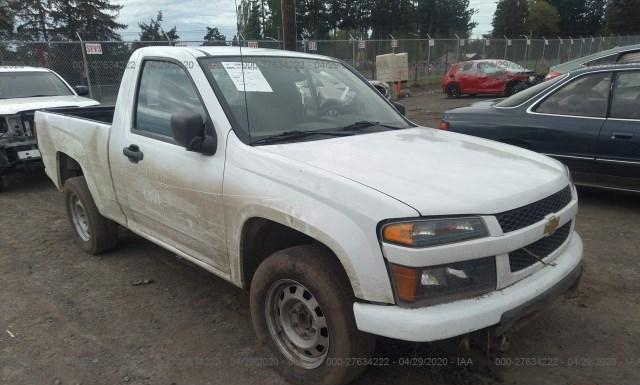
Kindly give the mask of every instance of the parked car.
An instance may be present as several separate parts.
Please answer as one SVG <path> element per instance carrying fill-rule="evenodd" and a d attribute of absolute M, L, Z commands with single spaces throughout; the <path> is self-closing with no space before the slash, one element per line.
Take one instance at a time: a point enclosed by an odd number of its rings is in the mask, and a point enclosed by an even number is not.
<path fill-rule="evenodd" d="M 369 80 L 369 81 L 374 87 L 377 90 L 385 97 L 389 99 L 391 96 L 391 91 L 390 87 L 387 82 L 385 82 L 377 80 Z"/>
<path fill-rule="evenodd" d="M 38 138 L 48 176 L 64 194 L 69 221 L 79 245 L 88 253 L 96 254 L 116 246 L 120 225 L 240 287 L 248 289 L 253 323 L 259 342 L 267 346 L 280 363 L 274 367 L 288 379 L 301 384 L 344 384 L 354 379 L 371 360 L 377 335 L 411 341 L 435 341 L 489 328 L 499 334 L 578 283 L 582 270 L 582 238 L 573 230 L 578 198 L 565 166 L 549 157 L 492 141 L 418 127 L 407 120 L 360 75 L 334 59 L 302 53 L 231 47 L 147 47 L 134 52 L 124 73 L 115 108 L 81 108 L 36 112 Z M 313 79 L 322 70 L 353 92 L 348 111 L 335 117 L 319 113 L 319 104 L 307 110 L 300 95 L 300 82 L 307 81 L 310 95 L 319 94 Z M 304 103 L 321 103 L 312 97 Z"/>
<path fill-rule="evenodd" d="M 509 61 L 501 60 L 473 60 L 464 62 L 453 64 L 443 78 L 442 87 L 443 92 L 452 98 L 456 98 L 462 95 L 468 95 L 475 96 L 479 94 L 483 94 L 512 95 L 525 89 L 536 82 L 537 77 L 534 71 L 528 70 L 517 64 Z"/>
<path fill-rule="evenodd" d="M 40 154 L 37 148 L 35 127 L 33 125 L 34 110 L 57 107 L 88 106 L 98 104 L 96 101 L 82 97 L 88 93 L 88 88 L 81 86 L 72 89 L 64 79 L 49 69 L 30 67 L 16 67 L 0 66 L 0 191 L 4 188 L 3 175 L 13 171 L 16 167 L 41 162 Z"/>
<path fill-rule="evenodd" d="M 488 101 L 446 112 L 441 127 L 450 131 L 472 135 L 508 143 L 549 155 L 567 164 L 572 171 L 576 183 L 586 185 L 636 191 L 640 190 L 640 64 L 588 67 L 547 81 L 502 101 Z"/>
<path fill-rule="evenodd" d="M 546 75 L 545 80 L 549 80 L 553 78 L 569 72 L 577 70 L 583 67 L 612 64 L 621 64 L 640 63 L 640 44 L 632 45 L 612 48 L 608 50 L 602 51 L 559 64 L 551 67 L 548 74 Z"/>

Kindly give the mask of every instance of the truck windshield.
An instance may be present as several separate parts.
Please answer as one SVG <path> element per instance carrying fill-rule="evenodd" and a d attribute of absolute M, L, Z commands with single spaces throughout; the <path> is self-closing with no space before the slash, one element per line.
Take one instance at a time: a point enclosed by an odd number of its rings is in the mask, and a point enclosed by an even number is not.
<path fill-rule="evenodd" d="M 49 72 L 0 72 L 0 99 L 23 98 L 31 97 L 52 96 L 73 95 L 72 91 L 55 75 Z"/>
<path fill-rule="evenodd" d="M 232 124 L 239 137 L 249 143 L 269 143 L 273 141 L 322 139 L 334 136 L 352 135 L 367 132 L 406 128 L 411 126 L 401 115 L 367 84 L 342 64 L 333 61 L 301 58 L 247 56 L 242 58 L 238 57 L 206 58 L 201 61 L 216 93 L 232 119 Z"/>

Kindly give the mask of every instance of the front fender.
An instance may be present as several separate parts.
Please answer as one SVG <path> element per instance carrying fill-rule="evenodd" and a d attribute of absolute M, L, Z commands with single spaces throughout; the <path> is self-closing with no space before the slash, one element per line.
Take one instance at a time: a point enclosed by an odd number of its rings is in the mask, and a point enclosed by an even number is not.
<path fill-rule="evenodd" d="M 408 206 L 368 187 L 328 172 L 241 143 L 234 134 L 230 134 L 228 143 L 224 185 L 225 219 L 233 282 L 242 285 L 241 253 L 240 248 L 243 225 L 251 218 L 258 217 L 270 220 L 292 228 L 322 243 L 333 251 L 341 263 L 350 280 L 356 297 L 372 302 L 393 303 L 394 299 L 385 263 L 376 232 L 377 225 L 382 219 L 417 216 L 417 212 Z"/>

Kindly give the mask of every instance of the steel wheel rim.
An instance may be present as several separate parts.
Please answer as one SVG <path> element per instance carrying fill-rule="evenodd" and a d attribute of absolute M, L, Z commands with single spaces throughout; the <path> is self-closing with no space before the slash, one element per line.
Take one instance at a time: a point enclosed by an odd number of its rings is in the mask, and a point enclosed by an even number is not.
<path fill-rule="evenodd" d="M 267 292 L 265 312 L 269 332 L 281 353 L 294 364 L 305 369 L 313 369 L 319 367 L 326 359 L 329 347 L 329 331 L 326 318 L 316 299 L 310 291 L 297 281 L 286 279 L 273 283 Z"/>
<path fill-rule="evenodd" d="M 75 194 L 71 194 L 69 198 L 69 205 L 72 222 L 75 230 L 79 237 L 85 242 L 91 240 L 91 234 L 89 221 L 87 213 L 85 208 L 83 204 L 79 198 Z"/>

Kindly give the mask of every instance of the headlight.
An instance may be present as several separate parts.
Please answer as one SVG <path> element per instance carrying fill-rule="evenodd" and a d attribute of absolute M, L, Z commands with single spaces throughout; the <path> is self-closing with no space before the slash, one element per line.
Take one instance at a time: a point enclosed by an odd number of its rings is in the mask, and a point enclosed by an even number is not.
<path fill-rule="evenodd" d="M 573 181 L 573 180 L 571 172 L 568 166 L 565 165 L 565 168 L 567 176 L 571 184 L 575 183 Z"/>
<path fill-rule="evenodd" d="M 496 289 L 496 268 L 494 256 L 479 259 L 460 262 L 444 265 L 422 268 L 412 268 L 398 265 L 390 264 L 389 268 L 392 276 L 393 284 L 397 299 L 400 304 L 415 306 L 431 305 L 484 294 Z"/>
<path fill-rule="evenodd" d="M 442 218 L 402 222 L 387 224 L 382 227 L 382 240 L 386 242 L 412 247 L 427 247 L 464 241 L 484 237 L 489 235 L 483 220 L 478 217 L 461 217 L 459 218 Z"/>

